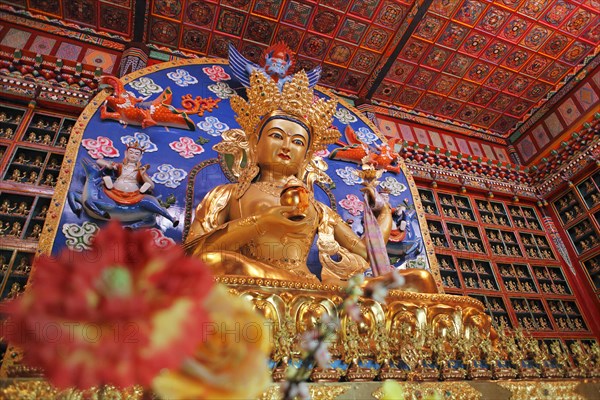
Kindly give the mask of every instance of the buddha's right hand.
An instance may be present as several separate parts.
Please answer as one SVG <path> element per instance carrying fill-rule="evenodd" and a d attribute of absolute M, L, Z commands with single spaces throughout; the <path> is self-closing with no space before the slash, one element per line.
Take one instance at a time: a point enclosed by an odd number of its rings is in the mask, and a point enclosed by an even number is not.
<path fill-rule="evenodd" d="M 305 227 L 311 225 L 315 214 L 311 213 L 305 218 L 301 220 L 290 219 L 289 216 L 294 214 L 296 207 L 294 206 L 274 206 L 262 212 L 255 214 L 257 227 L 260 232 L 265 232 L 270 231 L 277 232 L 296 232 L 303 229 Z"/>

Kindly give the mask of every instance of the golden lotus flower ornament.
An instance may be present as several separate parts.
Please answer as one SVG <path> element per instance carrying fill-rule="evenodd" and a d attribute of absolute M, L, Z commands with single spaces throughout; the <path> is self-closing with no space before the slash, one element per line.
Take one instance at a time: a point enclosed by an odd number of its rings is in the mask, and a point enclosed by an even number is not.
<path fill-rule="evenodd" d="M 377 181 L 382 175 L 384 171 L 383 169 L 375 169 L 372 165 L 368 164 L 363 164 L 362 170 L 355 170 L 354 173 L 363 180 L 363 186 L 376 186 L 379 182 Z"/>

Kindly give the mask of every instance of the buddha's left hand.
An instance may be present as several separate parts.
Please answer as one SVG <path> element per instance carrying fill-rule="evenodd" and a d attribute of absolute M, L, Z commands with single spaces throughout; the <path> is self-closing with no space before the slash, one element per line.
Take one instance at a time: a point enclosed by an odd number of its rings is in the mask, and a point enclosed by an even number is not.
<path fill-rule="evenodd" d="M 365 193 L 366 199 L 369 206 L 372 210 L 377 211 L 381 209 L 385 205 L 385 201 L 381 194 L 380 195 L 374 187 L 368 186 L 369 187 L 364 187 L 359 190 L 364 193 Z"/>

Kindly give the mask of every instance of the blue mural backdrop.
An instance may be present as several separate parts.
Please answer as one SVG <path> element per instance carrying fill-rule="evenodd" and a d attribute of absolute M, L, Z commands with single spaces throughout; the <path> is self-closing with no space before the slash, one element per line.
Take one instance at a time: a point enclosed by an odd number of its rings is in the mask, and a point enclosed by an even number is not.
<path fill-rule="evenodd" d="M 244 89 L 234 78 L 228 65 L 217 60 L 203 59 L 150 67 L 124 78 L 126 94 L 122 97 L 145 99 L 137 105 L 126 105 L 141 109 L 150 109 L 152 101 L 172 92 L 172 107 L 183 110 L 182 97 L 188 95 L 220 100 L 215 107 L 200 114 L 189 114 L 194 130 L 189 129 L 184 126 L 168 127 L 159 122 L 155 125 L 143 127 L 129 120 L 125 123 L 115 116 L 127 107 L 118 107 L 101 118 L 102 108 L 108 93 L 100 94 L 83 113 L 76 126 L 76 142 L 67 151 L 67 158 L 73 166 L 62 191 L 70 200 L 63 203 L 56 227 L 52 253 L 66 246 L 81 250 L 89 246 L 91 238 L 107 221 L 90 217 L 95 206 L 108 211 L 109 215 L 117 215 L 117 211 L 134 213 L 138 219 L 126 222 L 134 227 L 141 225 L 150 225 L 158 243 L 167 244 L 182 241 L 191 221 L 194 208 L 208 191 L 217 185 L 229 182 L 228 176 L 222 169 L 213 146 L 221 141 L 221 134 L 228 129 L 239 128 L 229 104 L 229 97 L 237 91 L 242 93 Z M 101 158 L 121 164 L 129 143 L 135 141 L 145 148 L 141 164 L 149 166 L 146 173 L 155 184 L 152 194 L 159 206 L 134 204 L 125 209 L 111 209 L 102 195 L 101 182 L 92 182 L 98 175 L 97 160 Z M 391 254 L 391 260 L 398 267 L 430 268 L 424 245 L 424 237 L 416 210 L 413 196 L 417 192 L 413 182 L 411 189 L 402 165 L 398 173 L 386 171 L 380 179 L 380 187 L 387 190 L 391 206 L 405 205 L 406 235 L 402 243 Z M 363 207 L 360 178 L 352 172 L 360 168 L 358 163 L 329 159 L 330 154 L 343 146 L 335 143 L 319 153 L 329 166 L 327 173 L 335 183 L 329 188 L 316 188 L 315 195 L 317 199 L 331 206 L 361 235 Z M 342 133 L 342 141 L 348 142 L 347 127 L 353 132 L 353 139 L 375 150 L 385 144 L 373 125 L 357 111 L 339 103 L 333 123 Z M 317 89 L 318 96 L 331 97 L 326 93 Z M 318 262 L 318 257 L 312 256 L 308 263 Z M 84 204 L 82 212 L 77 209 Z M 320 267 L 313 265 L 315 272 Z"/>

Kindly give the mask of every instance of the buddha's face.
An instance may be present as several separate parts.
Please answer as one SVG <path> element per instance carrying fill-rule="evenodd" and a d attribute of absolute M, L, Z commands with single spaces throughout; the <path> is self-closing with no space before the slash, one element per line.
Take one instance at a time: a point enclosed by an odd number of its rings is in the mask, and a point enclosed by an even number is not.
<path fill-rule="evenodd" d="M 309 144 L 309 134 L 303 126 L 296 122 L 284 119 L 275 118 L 267 122 L 263 128 L 257 147 L 257 163 L 261 169 L 266 168 L 274 169 L 281 168 L 280 172 L 286 175 L 293 175 L 297 174 L 306 154 Z"/>

